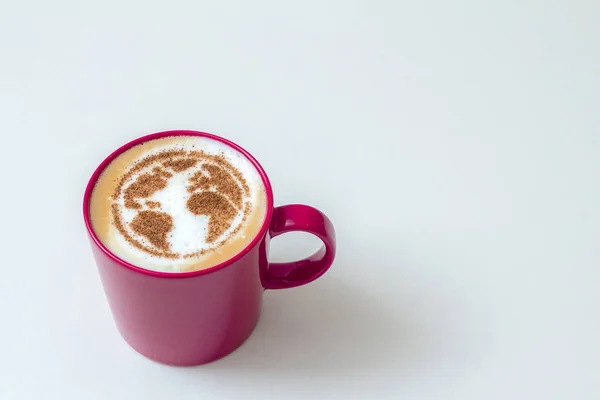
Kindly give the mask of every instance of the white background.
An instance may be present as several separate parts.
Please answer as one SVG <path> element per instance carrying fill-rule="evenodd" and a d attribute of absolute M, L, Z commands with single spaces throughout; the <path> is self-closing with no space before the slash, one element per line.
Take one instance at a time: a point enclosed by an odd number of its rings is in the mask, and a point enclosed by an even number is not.
<path fill-rule="evenodd" d="M 82 2 L 52 1 L 4 1 L 0 6 L 0 52 L 1 216 L 2 269 L 0 273 L 0 399 L 305 399 L 314 398 L 475 399 L 600 399 L 600 4 L 596 1 L 280 1 L 116 1 Z M 142 134 L 177 128 L 211 131 L 238 142 L 256 156 L 270 175 L 278 204 L 303 201 L 329 214 L 338 232 L 338 256 L 329 274 L 307 287 L 266 293 L 262 319 L 252 337 L 230 357 L 202 367 L 174 368 L 152 363 L 128 348 L 115 329 L 92 258 L 81 215 L 81 196 L 92 170 L 116 147 Z M 294 235 L 274 241 L 273 259 L 288 260 L 306 255 L 319 244 L 306 236 Z"/>

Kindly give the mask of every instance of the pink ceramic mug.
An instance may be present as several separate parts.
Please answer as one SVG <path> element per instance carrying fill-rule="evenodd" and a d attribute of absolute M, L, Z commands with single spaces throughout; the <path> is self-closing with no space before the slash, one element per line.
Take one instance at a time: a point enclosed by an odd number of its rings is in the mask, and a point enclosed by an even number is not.
<path fill-rule="evenodd" d="M 237 348 L 249 337 L 258 322 L 264 290 L 290 288 L 308 283 L 320 277 L 332 264 L 335 254 L 335 231 L 328 217 L 311 206 L 297 204 L 274 207 L 272 189 L 267 176 L 258 162 L 243 148 L 223 138 L 202 132 L 177 130 L 157 133 L 141 137 L 122 146 L 105 159 L 94 172 L 86 188 L 83 204 L 83 213 L 93 252 L 107 298 L 117 326 L 124 339 L 138 352 L 158 362 L 174 365 L 197 365 L 223 357 Z M 204 270 L 182 273 L 168 273 L 146 270 L 124 261 L 109 251 L 99 240 L 92 228 L 89 213 L 90 198 L 96 182 L 105 167 L 117 156 L 132 147 L 149 140 L 176 135 L 204 136 L 220 141 L 246 156 L 260 173 L 267 193 L 267 214 L 259 233 L 242 251 L 229 260 Z M 323 240 L 324 246 L 313 255 L 303 260 L 287 263 L 269 263 L 268 258 L 269 243 L 271 238 L 290 231 L 301 231 L 313 234 Z"/>

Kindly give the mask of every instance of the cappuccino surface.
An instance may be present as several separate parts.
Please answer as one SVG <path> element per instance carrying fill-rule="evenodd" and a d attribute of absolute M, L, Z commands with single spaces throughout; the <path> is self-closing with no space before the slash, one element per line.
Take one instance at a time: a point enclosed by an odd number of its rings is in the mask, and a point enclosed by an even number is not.
<path fill-rule="evenodd" d="M 199 136 L 173 136 L 148 141 L 127 150 L 114 159 L 103 171 L 94 188 L 90 203 L 90 214 L 92 226 L 97 236 L 107 249 L 120 258 L 141 268 L 165 272 L 185 272 L 205 269 L 230 259 L 244 249 L 259 233 L 265 219 L 267 204 L 265 187 L 260 175 L 252 163 L 241 153 L 219 141 Z"/>

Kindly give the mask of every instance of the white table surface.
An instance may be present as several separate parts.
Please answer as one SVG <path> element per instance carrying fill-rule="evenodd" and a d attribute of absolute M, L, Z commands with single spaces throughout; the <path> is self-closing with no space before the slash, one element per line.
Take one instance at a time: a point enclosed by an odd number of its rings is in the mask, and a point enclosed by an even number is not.
<path fill-rule="evenodd" d="M 0 7 L 0 125 L 3 147 L 0 176 L 3 185 L 1 239 L 4 254 L 0 279 L 0 399 L 308 399 L 312 398 L 469 399 L 600 399 L 600 3 L 596 1 L 311 1 L 185 2 L 133 1 L 54 1 L 4 2 Z M 266 293 L 262 319 L 252 337 L 230 357 L 198 368 L 172 368 L 148 361 L 127 346 L 114 327 L 91 254 L 81 216 L 81 200 L 85 184 L 96 165 L 116 147 L 142 134 L 180 127 L 218 133 L 243 145 L 259 159 L 272 179 L 277 203 L 302 202 L 317 206 L 331 217 L 337 230 L 339 254 L 328 275 L 303 288 Z M 286 261 L 310 253 L 319 243 L 301 234 L 274 240 L 272 258 Z"/>

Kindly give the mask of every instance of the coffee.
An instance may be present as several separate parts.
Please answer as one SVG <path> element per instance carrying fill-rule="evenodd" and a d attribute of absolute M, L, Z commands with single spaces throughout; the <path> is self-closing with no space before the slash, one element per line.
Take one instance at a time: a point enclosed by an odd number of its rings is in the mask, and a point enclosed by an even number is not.
<path fill-rule="evenodd" d="M 260 175 L 248 158 L 220 141 L 198 136 L 173 136 L 148 141 L 133 147 L 118 156 L 104 169 L 94 188 L 90 203 L 90 214 L 92 226 L 100 241 L 116 256 L 139 267 L 164 272 L 185 272 L 208 268 L 231 258 L 240 252 L 258 235 L 265 220 L 267 206 L 265 187 Z"/>

